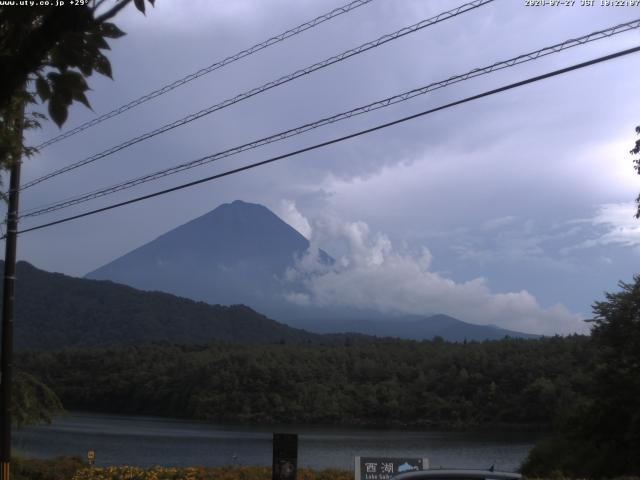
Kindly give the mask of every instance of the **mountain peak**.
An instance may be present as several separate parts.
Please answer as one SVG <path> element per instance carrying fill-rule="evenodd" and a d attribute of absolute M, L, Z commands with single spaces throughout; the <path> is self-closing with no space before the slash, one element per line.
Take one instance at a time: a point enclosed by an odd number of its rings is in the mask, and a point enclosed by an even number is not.
<path fill-rule="evenodd" d="M 227 210 L 231 209 L 235 211 L 249 211 L 260 212 L 269 214 L 274 215 L 268 208 L 260 204 L 248 202 L 241 200 L 235 200 L 229 203 L 224 203 L 213 209 L 207 214 L 212 214 L 218 211 L 223 210 Z"/>
<path fill-rule="evenodd" d="M 109 280 L 146 290 L 158 290 L 216 304 L 244 303 L 267 313 L 274 312 L 273 306 L 289 307 L 285 293 L 291 285 L 284 285 L 286 271 L 295 265 L 295 261 L 306 253 L 309 247 L 307 239 L 263 205 L 236 200 L 221 205 L 207 213 L 169 231 L 152 241 L 103 266 L 88 274 L 87 278 Z M 323 252 L 322 256 L 330 261 L 330 257 Z"/>
<path fill-rule="evenodd" d="M 219 207 L 217 208 L 223 207 L 228 205 L 240 207 L 243 206 L 253 206 L 262 208 L 266 209 L 267 208 L 259 204 L 252 203 L 237 199 L 230 203 L 223 204 Z"/>

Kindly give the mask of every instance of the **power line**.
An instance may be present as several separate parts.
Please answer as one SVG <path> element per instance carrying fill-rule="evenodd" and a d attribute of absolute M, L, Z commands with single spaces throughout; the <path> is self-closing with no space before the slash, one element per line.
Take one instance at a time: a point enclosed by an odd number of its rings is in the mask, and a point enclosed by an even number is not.
<path fill-rule="evenodd" d="M 228 176 L 314 150 L 360 136 L 456 106 L 529 84 L 617 58 L 640 51 L 640 46 L 638 46 L 567 67 L 533 77 L 456 101 L 393 121 L 317 144 L 301 149 L 214 175 L 128 200 L 58 220 L 22 230 L 18 232 L 20 234 L 49 227 L 124 206 L 180 190 Z"/>
<path fill-rule="evenodd" d="M 217 111 L 252 97 L 256 95 L 351 57 L 362 53 L 412 33 L 475 9 L 494 1 L 495 0 L 475 0 L 450 10 L 439 14 L 435 16 L 381 37 L 309 66 L 228 99 L 215 105 L 209 107 L 158 128 L 152 131 L 131 139 L 92 156 L 33 180 L 21 186 L 21 191 L 49 179 L 101 159 L 133 145 L 191 122 Z"/>
<path fill-rule="evenodd" d="M 20 218 L 37 216 L 82 203 L 127 189 L 170 175 L 228 157 L 249 150 L 298 135 L 311 130 L 317 128 L 405 101 L 420 95 L 466 80 L 537 59 L 570 48 L 634 29 L 640 28 L 640 19 L 632 21 L 572 39 L 547 47 L 483 67 L 474 69 L 466 73 L 453 76 L 443 80 L 362 106 L 257 140 L 175 166 L 152 173 L 91 192 L 79 195 L 43 206 L 30 209 L 23 213 Z"/>
<path fill-rule="evenodd" d="M 65 139 L 114 117 L 192 81 L 243 58 L 267 48 L 343 14 L 369 3 L 374 0 L 356 0 L 335 9 L 255 45 L 223 59 L 182 78 L 166 85 L 96 118 L 82 124 L 66 132 L 56 136 L 40 144 L 36 148 L 41 149 Z"/>

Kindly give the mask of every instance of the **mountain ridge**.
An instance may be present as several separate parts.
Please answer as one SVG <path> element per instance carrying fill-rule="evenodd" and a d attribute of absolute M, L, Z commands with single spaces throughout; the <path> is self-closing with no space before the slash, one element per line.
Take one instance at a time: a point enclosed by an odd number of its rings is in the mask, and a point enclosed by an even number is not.
<path fill-rule="evenodd" d="M 22 260 L 17 265 L 15 324 L 15 345 L 17 350 L 33 349 L 46 350 L 71 347 L 104 346 L 165 342 L 187 344 L 202 344 L 216 340 L 247 344 L 289 343 L 300 344 L 336 344 L 373 341 L 377 335 L 417 340 L 429 339 L 438 336 L 450 341 L 499 339 L 507 336 L 527 338 L 535 337 L 490 327 L 472 325 L 445 315 L 426 317 L 406 317 L 385 322 L 367 321 L 371 329 L 340 320 L 325 320 L 314 325 L 286 324 L 272 319 L 244 305 L 212 305 L 162 292 L 147 292 L 106 280 L 92 280 L 43 271 Z M 405 326 L 428 326 L 431 319 L 431 329 L 410 329 Z"/>
<path fill-rule="evenodd" d="M 373 320 L 362 319 L 342 320 L 327 320 L 323 321 L 305 320 L 288 323 L 289 325 L 319 334 L 332 333 L 356 332 L 381 337 L 394 337 L 411 340 L 422 340 L 440 337 L 448 341 L 460 342 L 465 341 L 499 340 L 505 337 L 532 339 L 541 336 L 501 328 L 494 325 L 482 325 L 472 324 L 444 314 L 436 314 L 427 316 L 401 316 L 389 319 Z"/>
<path fill-rule="evenodd" d="M 145 292 L 109 281 L 91 280 L 43 271 L 24 261 L 17 264 L 14 340 L 16 350 L 46 350 L 70 347 L 103 346 L 164 342 L 191 344 L 203 344 L 214 339 L 236 343 L 286 343 L 327 344 L 364 339 L 364 335 L 321 335 L 294 328 L 271 319 L 244 305 L 212 305 L 162 292 Z"/>
<path fill-rule="evenodd" d="M 288 300 L 291 293 L 308 293 L 302 279 L 291 281 L 286 274 L 309 249 L 309 241 L 265 206 L 237 200 L 219 206 L 209 212 L 166 232 L 155 239 L 88 273 L 85 278 L 109 280 L 143 290 L 157 290 L 213 304 L 244 304 L 270 317 L 294 327 L 322 333 L 351 331 L 383 336 L 396 335 L 402 338 L 421 339 L 438 336 L 457 341 L 502 338 L 506 335 L 532 339 L 538 336 L 493 327 L 477 325 L 449 317 L 447 324 L 436 328 L 437 318 L 422 316 L 385 315 L 373 309 L 366 310 L 347 307 L 324 307 L 296 305 Z M 327 253 L 319 250 L 319 262 L 329 265 L 336 261 Z M 410 319 L 420 319 L 420 323 L 410 323 Z"/>

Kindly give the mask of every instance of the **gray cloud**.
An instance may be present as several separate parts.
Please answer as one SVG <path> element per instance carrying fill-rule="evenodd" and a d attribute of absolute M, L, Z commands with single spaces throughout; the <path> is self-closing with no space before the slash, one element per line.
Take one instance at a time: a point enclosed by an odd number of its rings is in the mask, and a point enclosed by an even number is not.
<path fill-rule="evenodd" d="M 620 238 L 609 223 L 585 223 L 564 240 L 558 236 L 577 226 L 566 223 L 576 219 L 595 219 L 602 205 L 630 202 L 640 189 L 628 152 L 638 122 L 636 105 L 628 99 L 636 89 L 636 56 L 611 62 L 445 111 L 261 169 L 65 225 L 23 235 L 18 255 L 43 268 L 80 275 L 221 204 L 238 198 L 267 205 L 304 232 L 307 226 L 280 202 L 291 198 L 308 219 L 330 215 L 363 221 L 373 232 L 383 232 L 394 247 L 386 265 L 425 281 L 452 280 L 459 292 L 468 281 L 477 298 L 517 298 L 539 314 L 560 303 L 585 316 L 593 299 L 633 273 L 629 230 Z M 271 91 L 23 193 L 21 203 L 28 208 L 170 166 L 441 79 L 638 17 L 635 8 L 525 8 L 520 1 L 498 0 L 492 4 Z M 113 43 L 111 56 L 116 81 L 92 77 L 90 101 L 99 114 L 337 6 L 339 2 L 241 1 L 196 0 L 189 2 L 161 2 L 144 17 L 132 9 L 118 20 L 129 35 Z M 87 132 L 50 147 L 25 164 L 23 179 L 31 179 L 248 89 L 456 5 L 452 1 L 376 0 L 370 5 L 201 79 Z M 57 214 L 23 222 L 25 227 L 167 187 L 385 122 L 511 82 L 637 44 L 639 33 L 631 32 L 471 81 L 296 138 Z M 410 257 L 397 251 L 406 245 L 412 250 L 427 244 L 433 255 L 431 275 L 409 271 Z M 81 107 L 71 110 L 69 128 L 92 118 L 95 114 Z M 58 133 L 50 123 L 28 138 L 35 144 Z M 533 297 L 492 297 L 493 292 L 522 292 Z M 348 244 L 332 238 L 338 252 L 347 251 Z M 561 249 L 591 241 L 594 245 L 570 251 Z"/>
<path fill-rule="evenodd" d="M 492 324 L 507 328 L 534 333 L 544 334 L 586 332 L 588 329 L 581 316 L 572 313 L 560 303 L 545 309 L 541 307 L 535 297 L 526 291 L 499 293 L 491 292 L 484 278 L 477 278 L 464 282 L 456 282 L 431 269 L 432 255 L 425 246 L 418 252 L 401 251 L 396 248 L 386 235 L 372 232 L 363 221 L 350 222 L 333 217 L 325 217 L 315 222 L 311 239 L 315 249 L 298 263 L 295 271 L 288 273 L 291 279 L 302 278 L 309 293 L 291 295 L 290 300 L 296 303 L 324 306 L 338 305 L 367 309 L 373 308 L 385 313 L 422 314 L 437 312 L 449 314 L 473 323 Z M 316 249 L 336 237 L 343 239 L 348 247 L 332 267 L 314 261 Z"/>

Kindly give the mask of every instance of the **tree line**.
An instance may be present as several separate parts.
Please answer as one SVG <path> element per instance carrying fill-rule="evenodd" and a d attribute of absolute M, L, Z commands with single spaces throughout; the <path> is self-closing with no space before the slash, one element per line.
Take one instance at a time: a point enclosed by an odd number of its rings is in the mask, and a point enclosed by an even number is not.
<path fill-rule="evenodd" d="M 504 424 L 549 424 L 556 411 L 571 406 L 582 393 L 588 380 L 592 357 L 586 336 L 529 340 L 507 338 L 500 341 L 449 343 L 439 339 L 421 342 L 393 339 L 380 339 L 371 343 L 355 344 L 347 340 L 343 345 L 242 345 L 218 342 L 200 346 L 162 344 L 100 348 L 68 349 L 55 352 L 23 353 L 18 356 L 17 365 L 44 382 L 60 397 L 66 408 L 119 413 L 147 414 L 219 421 L 304 423 L 449 427 Z"/>

